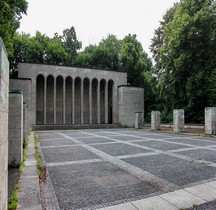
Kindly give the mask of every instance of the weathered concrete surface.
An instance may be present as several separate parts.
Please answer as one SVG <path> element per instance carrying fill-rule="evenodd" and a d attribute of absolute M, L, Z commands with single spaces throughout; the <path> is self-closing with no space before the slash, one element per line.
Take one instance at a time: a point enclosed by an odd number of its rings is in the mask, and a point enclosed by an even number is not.
<path fill-rule="evenodd" d="M 118 109 L 119 123 L 123 126 L 134 127 L 135 125 L 134 118 L 134 114 L 137 112 L 143 112 L 144 114 L 144 90 L 145 89 L 141 88 L 126 86 L 120 86 L 118 89 Z"/>
<path fill-rule="evenodd" d="M 196 136 L 155 133 L 132 129 L 108 129 L 106 130 L 52 131 L 48 131 L 38 132 L 41 148 L 48 171 L 47 178 L 51 182 L 50 200 L 54 195 L 58 208 L 50 208 L 46 205 L 47 209 L 78 209 L 76 208 L 96 209 L 111 206 L 109 209 L 133 208 L 134 205 L 138 209 L 142 205 L 141 201 L 136 203 L 135 201 L 159 195 L 177 190 L 175 194 L 164 195 L 167 200 L 164 204 L 159 197 L 158 204 L 166 206 L 172 201 L 173 209 L 187 207 L 205 202 L 208 195 L 208 200 L 213 199 L 214 188 L 202 198 L 198 198 L 200 194 L 194 195 L 187 191 L 191 190 L 196 194 L 198 188 L 207 189 L 208 185 L 205 186 L 201 185 L 214 180 L 210 187 L 214 187 L 216 179 L 216 143 L 215 138 L 199 137 Z M 179 195 L 187 197 L 184 199 L 178 199 Z M 144 202 L 148 207 L 149 201 L 145 200 Z M 112 206 L 118 204 L 124 204 L 120 206 Z"/>
<path fill-rule="evenodd" d="M 161 119 L 160 118 L 160 111 L 152 111 L 151 114 L 151 129 L 154 130 L 160 130 Z"/>
<path fill-rule="evenodd" d="M 205 134 L 215 135 L 216 133 L 216 107 L 206 107 L 205 110 Z"/>
<path fill-rule="evenodd" d="M 3 210 L 7 210 L 8 194 L 8 99 L 9 79 L 9 63 L 7 57 L 7 53 L 4 46 L 2 39 L 0 37 L 0 209 Z"/>
<path fill-rule="evenodd" d="M 178 133 L 184 130 L 184 110 L 180 109 L 177 109 L 173 110 L 173 131 L 176 133 Z"/>
<path fill-rule="evenodd" d="M 8 161 L 9 165 L 12 164 L 21 164 L 23 155 L 23 96 L 21 91 L 13 91 L 15 92 L 10 92 L 9 97 L 9 120 L 8 127 L 9 131 L 8 138 Z"/>

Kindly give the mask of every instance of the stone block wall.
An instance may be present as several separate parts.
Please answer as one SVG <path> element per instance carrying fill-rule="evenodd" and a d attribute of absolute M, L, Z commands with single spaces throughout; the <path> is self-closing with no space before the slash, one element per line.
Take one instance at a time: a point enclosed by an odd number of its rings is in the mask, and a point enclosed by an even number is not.
<path fill-rule="evenodd" d="M 8 157 L 9 165 L 12 164 L 20 164 L 22 161 L 23 140 L 23 96 L 21 91 L 14 91 L 9 93 L 9 121 L 8 128 L 9 132 L 8 137 L 9 142 L 8 145 Z"/>
<path fill-rule="evenodd" d="M 216 107 L 206 107 L 205 110 L 205 134 L 215 135 L 216 133 Z"/>
<path fill-rule="evenodd" d="M 9 79 L 9 63 L 7 57 L 7 55 L 3 42 L 0 37 L 0 209 L 3 210 L 7 210 L 8 194 L 8 99 Z"/>
<path fill-rule="evenodd" d="M 26 104 L 27 103 L 29 109 L 31 110 L 32 99 L 31 98 L 31 79 L 10 79 L 9 82 L 9 90 L 21 90 L 23 94 L 23 100 Z M 32 124 L 31 119 L 33 117 L 29 116 L 30 120 L 29 118 L 29 123 Z"/>
<path fill-rule="evenodd" d="M 140 112 L 144 113 L 144 89 L 142 88 L 126 86 L 121 86 L 119 87 L 118 88 L 118 111 L 119 123 L 123 126 L 134 127 L 135 125 L 135 121 L 134 117 L 136 112 Z"/>

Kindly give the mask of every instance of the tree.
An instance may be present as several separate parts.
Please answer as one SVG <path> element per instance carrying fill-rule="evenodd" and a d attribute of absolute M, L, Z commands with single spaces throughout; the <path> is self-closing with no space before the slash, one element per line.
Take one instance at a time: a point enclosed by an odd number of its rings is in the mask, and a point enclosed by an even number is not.
<path fill-rule="evenodd" d="M 70 56 L 69 64 L 72 65 L 73 65 L 75 58 L 77 55 L 78 53 L 76 52 L 82 48 L 82 44 L 79 40 L 78 42 L 75 29 L 73 26 L 71 28 L 63 30 L 63 34 L 62 39 L 63 44 L 66 51 Z"/>
<path fill-rule="evenodd" d="M 159 84 L 161 92 L 165 99 L 171 110 L 174 108 L 185 108 L 187 120 L 198 123 L 203 121 L 203 111 L 205 107 L 211 105 L 212 98 L 211 100 L 209 93 L 210 85 L 209 80 L 215 72 L 216 66 L 216 57 L 215 53 L 216 49 L 216 2 L 209 0 L 182 0 L 177 7 L 173 20 L 167 23 L 164 28 L 164 41 L 163 45 L 159 48 L 158 53 L 159 58 L 164 71 L 160 80 Z"/>
<path fill-rule="evenodd" d="M 125 37 L 122 41 L 122 47 L 120 51 L 120 60 L 122 68 L 126 73 L 127 71 L 128 84 L 132 86 L 143 86 L 143 78 L 142 73 L 146 71 L 149 71 L 151 67 L 148 66 L 146 61 L 148 61 L 148 57 L 147 55 L 143 50 L 141 43 L 137 41 L 136 36 L 137 35 L 133 35 L 129 34 L 129 35 Z"/>
<path fill-rule="evenodd" d="M 3 40 L 9 56 L 10 58 L 13 54 L 13 39 L 15 32 L 19 27 L 20 22 L 19 22 L 22 17 L 23 14 L 26 14 L 27 8 L 27 4 L 26 0 L 12 0 L 14 1 L 8 0 L 0 0 L 0 36 Z"/>

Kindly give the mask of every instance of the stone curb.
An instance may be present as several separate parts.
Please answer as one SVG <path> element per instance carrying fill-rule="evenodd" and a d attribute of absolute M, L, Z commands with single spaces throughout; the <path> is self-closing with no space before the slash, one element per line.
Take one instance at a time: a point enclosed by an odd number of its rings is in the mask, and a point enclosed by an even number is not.
<path fill-rule="evenodd" d="M 23 210 L 42 210 L 42 207 L 40 197 L 40 192 L 39 177 L 37 171 L 35 154 L 34 143 L 34 137 L 33 132 L 31 132 L 29 137 L 29 141 L 28 146 L 24 170 L 21 177 L 19 181 L 20 187 L 18 195 L 18 199 L 19 205 L 18 209 Z"/>
<path fill-rule="evenodd" d="M 155 210 L 160 210 L 164 209 L 169 210 L 175 210 L 189 208 L 195 206 L 197 206 L 216 199 L 216 181 L 215 181 L 204 184 L 202 184 L 182 189 L 171 192 L 166 193 L 161 195 L 135 201 L 122 204 L 108 207 L 104 208 L 99 209 L 101 210 Z"/>

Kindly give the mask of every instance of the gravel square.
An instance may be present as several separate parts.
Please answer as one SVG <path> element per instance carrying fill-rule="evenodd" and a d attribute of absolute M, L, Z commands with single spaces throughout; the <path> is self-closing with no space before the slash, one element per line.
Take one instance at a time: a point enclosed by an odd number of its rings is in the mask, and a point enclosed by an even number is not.
<path fill-rule="evenodd" d="M 151 140 L 149 141 L 145 141 L 133 142 L 133 143 L 144 146 L 151 147 L 151 148 L 160 150 L 164 151 L 173 150 L 185 148 L 189 148 L 189 146 L 185 146 L 176 144 L 163 142 L 155 140 Z"/>
<path fill-rule="evenodd" d="M 130 141 L 137 140 L 141 140 L 144 138 L 140 137 L 128 136 L 122 135 L 118 135 L 120 136 L 113 136 L 112 139 L 114 139 L 124 141 Z"/>
<path fill-rule="evenodd" d="M 124 202 L 128 199 L 132 199 L 139 196 L 143 196 L 147 194 L 156 192 L 161 190 L 157 184 L 148 182 L 141 179 L 128 173 L 120 168 L 110 163 L 106 162 L 101 162 L 99 163 L 81 164 L 66 166 L 52 167 L 48 167 L 49 172 L 54 189 L 61 209 L 78 209 L 82 208 L 91 209 L 91 206 L 106 204 L 112 202 L 119 201 L 119 203 Z"/>
<path fill-rule="evenodd" d="M 211 167 L 203 164 L 184 160 L 174 157 L 169 156 L 164 154 L 159 154 L 161 155 L 156 155 L 141 157 L 122 159 L 126 162 L 138 167 L 155 175 L 168 181 L 180 186 L 182 186 L 207 179 L 214 178 L 216 177 L 216 168 Z"/>
<path fill-rule="evenodd" d="M 40 144 L 42 147 L 47 146 L 59 146 L 70 145 L 77 144 L 67 139 L 56 139 L 54 140 L 40 140 Z"/>
<path fill-rule="evenodd" d="M 93 159 L 98 159 L 99 157 L 86 149 L 80 146 L 76 146 L 76 147 L 68 147 L 60 148 L 62 147 L 56 148 L 42 148 L 42 149 L 44 156 L 46 162 L 49 163 L 63 162 L 70 161 L 84 160 Z"/>
<path fill-rule="evenodd" d="M 86 144 L 97 143 L 106 143 L 107 141 L 107 143 L 111 142 L 115 142 L 113 141 L 105 138 L 99 137 L 92 137 L 88 138 L 78 138 L 76 139 Z"/>
<path fill-rule="evenodd" d="M 216 151 L 209 150 L 205 149 L 200 149 L 196 150 L 191 150 L 187 151 L 177 152 L 177 154 L 181 154 L 182 155 L 191 157 L 195 159 L 208 161 L 216 163 Z"/>
<path fill-rule="evenodd" d="M 188 138 L 189 139 L 185 138 L 181 138 L 179 139 L 167 139 L 167 141 L 171 141 L 174 142 L 187 144 L 191 145 L 200 146 L 205 146 L 216 145 L 216 142 L 208 142 L 204 140 L 192 140 Z"/>
<path fill-rule="evenodd" d="M 133 154 L 144 153 L 150 152 L 152 151 L 148 150 L 132 146 L 124 144 L 125 143 L 116 143 L 114 144 L 110 144 L 96 145 L 92 145 L 93 147 L 113 156 L 129 155 Z"/>

